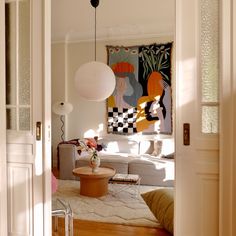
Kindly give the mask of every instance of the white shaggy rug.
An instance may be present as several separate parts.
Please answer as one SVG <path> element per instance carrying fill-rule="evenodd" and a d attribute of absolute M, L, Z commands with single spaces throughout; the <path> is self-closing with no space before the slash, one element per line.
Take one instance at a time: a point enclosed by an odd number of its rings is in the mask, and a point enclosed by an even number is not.
<path fill-rule="evenodd" d="M 152 227 L 161 227 L 145 203 L 140 195 L 136 196 L 134 194 L 134 186 L 123 191 L 114 194 L 112 193 L 117 192 L 118 188 L 120 189 L 121 185 L 109 185 L 109 194 L 105 196 L 97 198 L 93 198 L 80 195 L 80 182 L 71 180 L 58 180 L 58 188 L 57 192 L 53 194 L 52 203 L 55 209 L 55 203 L 57 198 L 62 199 L 68 202 L 72 209 L 75 219 L 88 220 L 92 221 L 113 223 L 130 225 Z M 140 193 L 150 191 L 158 187 L 153 186 L 146 186 L 140 185 Z"/>

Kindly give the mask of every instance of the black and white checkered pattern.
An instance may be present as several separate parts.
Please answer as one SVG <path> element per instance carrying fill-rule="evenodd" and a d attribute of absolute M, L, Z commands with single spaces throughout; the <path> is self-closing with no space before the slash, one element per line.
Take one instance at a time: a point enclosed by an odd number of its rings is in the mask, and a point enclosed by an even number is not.
<path fill-rule="evenodd" d="M 136 107 L 130 108 L 124 108 L 112 107 L 108 107 L 108 133 L 112 133 L 129 134 L 137 133 L 136 124 L 137 113 L 137 109 Z"/>

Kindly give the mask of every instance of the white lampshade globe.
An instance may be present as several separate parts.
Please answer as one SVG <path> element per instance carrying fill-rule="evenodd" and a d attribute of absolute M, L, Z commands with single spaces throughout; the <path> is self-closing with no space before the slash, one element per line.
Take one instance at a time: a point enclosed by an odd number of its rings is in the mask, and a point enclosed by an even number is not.
<path fill-rule="evenodd" d="M 113 92 L 115 88 L 116 82 L 114 73 L 111 68 L 107 65 L 103 63 L 94 61 L 88 63 L 86 63 L 79 67 L 79 68 L 76 73 L 75 78 L 75 84 L 78 94 L 82 97 L 88 100 L 93 101 L 100 101 L 104 100 L 110 96 Z"/>

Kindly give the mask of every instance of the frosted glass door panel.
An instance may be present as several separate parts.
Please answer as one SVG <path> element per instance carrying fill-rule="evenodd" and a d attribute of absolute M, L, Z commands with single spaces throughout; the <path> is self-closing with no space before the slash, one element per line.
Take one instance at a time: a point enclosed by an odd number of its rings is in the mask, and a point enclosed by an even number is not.
<path fill-rule="evenodd" d="M 6 112 L 7 127 L 8 130 L 16 130 L 16 109 L 14 108 L 7 108 Z"/>
<path fill-rule="evenodd" d="M 6 65 L 7 63 L 6 70 L 6 103 L 7 105 L 11 104 L 15 105 L 16 103 L 16 13 L 16 2 L 13 2 L 5 4 L 5 13 L 6 33 Z"/>
<path fill-rule="evenodd" d="M 218 133 L 218 121 L 219 111 L 218 107 L 204 106 L 202 108 L 202 118 L 203 116 L 202 123 L 202 132 L 205 133 Z"/>
<path fill-rule="evenodd" d="M 5 6 L 6 14 L 5 18 L 6 24 L 6 95 L 7 117 L 7 129 L 17 131 L 30 131 L 31 127 L 31 69 L 31 51 L 30 24 L 31 20 L 30 9 L 30 0 L 26 0 L 22 1 L 6 2 Z"/>
<path fill-rule="evenodd" d="M 219 21 L 219 0 L 201 0 L 201 16 L 200 51 L 201 79 L 202 90 L 201 97 L 202 105 L 201 109 L 202 113 L 202 133 L 218 133 L 219 131 L 218 117 L 219 101 L 219 37 L 220 28 Z"/>
<path fill-rule="evenodd" d="M 20 108 L 19 111 L 19 130 L 26 130 L 24 131 L 30 130 L 30 109 L 28 108 Z"/>
<path fill-rule="evenodd" d="M 20 1 L 19 4 L 19 50 L 18 48 L 19 56 L 18 62 L 19 64 L 19 104 L 22 105 L 30 105 L 30 6 L 29 1 Z"/>
<path fill-rule="evenodd" d="M 219 66 L 219 5 L 218 0 L 201 0 L 201 15 L 202 13 L 201 22 L 201 60 L 202 82 L 202 102 L 218 102 L 218 88 Z"/>

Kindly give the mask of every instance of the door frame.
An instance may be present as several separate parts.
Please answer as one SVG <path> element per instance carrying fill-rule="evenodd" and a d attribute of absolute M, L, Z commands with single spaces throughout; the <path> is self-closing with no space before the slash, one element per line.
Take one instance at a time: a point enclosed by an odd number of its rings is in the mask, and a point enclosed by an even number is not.
<path fill-rule="evenodd" d="M 235 147 L 236 139 L 236 42 L 235 44 L 236 36 L 236 17 L 234 13 L 236 12 L 236 5 L 235 1 L 227 0 L 222 0 L 221 3 L 221 32 L 222 36 L 221 41 L 221 53 L 222 51 L 221 60 L 221 81 L 220 86 L 221 90 L 220 97 L 220 128 L 221 132 L 220 139 L 220 154 L 219 167 L 220 172 L 219 213 L 219 235 L 224 236 L 226 235 L 231 236 L 236 235 L 236 214 L 234 210 L 236 207 L 236 174 L 235 170 L 236 166 L 236 145 Z"/>
<path fill-rule="evenodd" d="M 236 12 L 236 3 L 231 0 L 219 0 L 220 18 L 220 72 L 221 70 L 220 79 L 220 125 L 219 148 L 220 152 L 218 164 L 219 168 L 219 236 L 231 236 L 236 235 L 236 212 L 232 210 L 236 208 L 236 173 L 234 169 L 236 168 L 236 109 L 236 46 L 235 42 L 236 38 L 236 16 L 232 13 Z M 182 26 L 181 18 L 183 14 L 185 2 L 184 0 L 176 0 L 176 36 L 181 36 Z M 178 226 L 180 232 L 184 226 L 180 225 L 179 217 L 181 219 L 181 202 L 178 197 L 175 202 L 175 206 L 178 206 L 177 211 L 175 208 L 175 226 Z M 181 126 L 183 125 L 178 123 L 178 116 L 176 119 L 176 125 L 178 129 L 175 136 L 182 140 L 181 131 Z M 181 61 L 181 53 L 177 53 L 176 62 Z M 180 71 L 176 70 L 176 78 L 181 79 Z M 175 48 L 179 49 L 179 45 L 177 43 Z M 180 194 L 181 190 L 179 188 L 177 194 Z M 181 44 L 181 37 L 180 37 L 178 43 Z M 178 87 L 176 87 L 176 95 L 178 92 Z M 178 156 L 176 156 L 176 160 L 178 161 Z M 195 0 L 192 4 L 196 4 Z M 182 188 L 179 184 L 178 187 Z"/>
<path fill-rule="evenodd" d="M 236 141 L 236 126 L 235 124 L 236 110 L 235 106 L 236 102 L 236 49 L 233 45 L 233 41 L 236 37 L 236 16 L 232 13 L 236 11 L 236 4 L 233 5 L 233 1 L 229 0 L 223 0 L 222 5 L 222 52 L 221 96 L 220 125 L 221 129 L 220 142 L 220 236 L 226 235 L 233 236 L 236 232 L 236 225 L 234 223 L 236 219 L 235 212 L 231 212 L 235 207 L 235 201 L 236 191 L 235 187 L 236 172 L 232 170 L 236 165 L 235 161 L 236 151 L 235 143 Z M 44 104 L 45 108 L 44 119 L 45 125 L 43 130 L 44 148 L 44 166 L 45 208 L 45 235 L 50 235 L 49 231 L 51 219 L 51 162 L 50 153 L 51 145 L 51 125 L 50 90 L 51 86 L 50 63 L 50 55 L 51 41 L 49 44 L 50 36 L 50 32 L 44 35 L 45 50 L 44 79 L 44 87 L 45 91 L 44 98 Z M 0 215 L 0 235 L 3 236 L 7 235 L 7 225 L 6 223 L 7 207 L 6 160 L 6 148 L 5 97 L 5 89 L 0 94 L 0 112 L 1 116 L 0 129 L 0 143 L 1 155 L 0 164 L 1 174 L 0 178 L 1 182 Z M 50 17 L 51 1 L 44 0 L 44 4 L 46 17 L 44 22 L 45 28 L 50 28 Z M 0 35 L 5 34 L 4 13 L 4 7 L 5 1 L 0 1 L 0 15 L 2 16 L 0 22 Z M 0 63 L 0 88 L 5 88 L 5 71 L 4 63 Z M 0 50 L 4 53 L 5 47 L 4 42 L 0 41 Z M 0 62 L 5 61 L 5 56 L 2 52 L 0 55 Z M 181 29 L 181 25 L 176 25 L 176 31 Z M 176 7 L 176 11 L 181 11 L 181 7 Z M 179 216 L 179 212 L 175 212 L 175 218 Z M 230 33 L 233 28 L 233 34 Z M 233 62 L 231 63 L 232 58 Z"/>
<path fill-rule="evenodd" d="M 45 0 L 41 0 L 43 14 L 42 18 L 43 30 L 41 36 L 43 52 L 42 50 L 43 66 L 42 76 L 43 84 L 42 101 L 43 105 L 42 124 L 42 143 L 43 173 L 42 171 L 43 183 L 43 212 L 44 217 L 43 222 L 43 227 L 42 232 L 46 235 L 52 235 L 51 228 L 51 101 L 51 31 L 51 1 Z M 6 147 L 6 105 L 5 82 L 5 6 L 5 0 L 0 0 L 0 52 L 0 93 L 0 114 L 1 118 L 0 127 L 0 148 L 1 152 L 0 159 L 0 226 L 0 236 L 4 236 L 8 234 L 8 225 L 7 221 L 8 217 L 7 202 L 7 170 Z"/>
<path fill-rule="evenodd" d="M 44 112 L 43 117 L 43 130 L 42 134 L 43 142 L 43 155 L 44 163 L 43 161 L 44 184 L 44 235 L 52 235 L 52 231 L 51 200 L 52 193 L 51 188 L 51 169 L 52 165 L 51 163 L 52 159 L 51 154 L 52 156 L 51 147 L 51 1 L 45 0 L 43 2 L 44 10 L 43 8 L 44 16 L 44 33 L 43 39 L 44 47 L 44 67 L 43 65 L 44 70 L 43 74 L 44 76 L 43 81 L 43 108 Z"/>
<path fill-rule="evenodd" d="M 0 114 L 1 118 L 0 127 L 0 148 L 1 152 L 0 157 L 0 208 L 0 236 L 4 236 L 7 235 L 7 181 L 7 177 L 6 154 L 6 111 L 5 98 L 6 100 L 5 93 L 5 40 L 1 40 L 6 37 L 2 36 L 5 35 L 5 1 L 0 1 L 0 17 L 1 15 L 0 22 L 0 52 L 1 50 L 0 57 L 0 92 Z"/>

